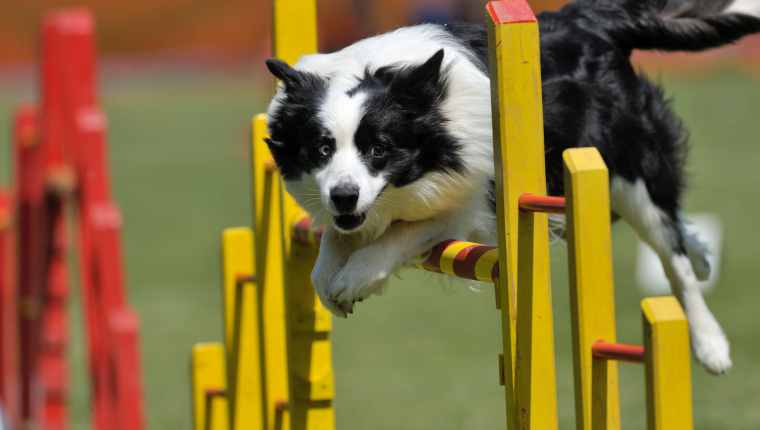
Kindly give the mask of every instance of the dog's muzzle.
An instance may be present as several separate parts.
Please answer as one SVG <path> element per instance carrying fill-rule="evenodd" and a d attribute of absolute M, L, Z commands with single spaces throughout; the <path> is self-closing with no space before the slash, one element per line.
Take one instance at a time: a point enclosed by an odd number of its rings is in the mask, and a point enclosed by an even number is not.
<path fill-rule="evenodd" d="M 363 224 L 366 218 L 366 213 L 359 214 L 346 214 L 338 215 L 334 216 L 334 221 L 336 226 L 341 230 L 348 232 L 357 228 Z"/>

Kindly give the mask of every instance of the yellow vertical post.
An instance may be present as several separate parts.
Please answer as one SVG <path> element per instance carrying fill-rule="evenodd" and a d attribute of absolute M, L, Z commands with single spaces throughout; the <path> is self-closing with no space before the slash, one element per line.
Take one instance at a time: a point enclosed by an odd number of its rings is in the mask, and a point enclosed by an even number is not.
<path fill-rule="evenodd" d="M 257 237 L 255 254 L 257 271 L 256 275 L 260 290 L 260 317 L 262 326 L 261 335 L 263 339 L 263 353 L 264 371 L 262 375 L 264 382 L 264 421 L 267 429 L 289 430 L 288 414 L 277 405 L 289 403 L 288 365 L 285 282 L 284 276 L 285 266 L 283 234 L 285 229 L 282 218 L 282 187 L 279 175 L 273 171 L 265 171 L 263 188 L 262 207 L 257 209 L 261 214 L 261 222 L 255 227 L 263 233 Z M 255 160 L 255 166 L 266 170 L 266 166 Z"/>
<path fill-rule="evenodd" d="M 498 247 L 505 252 L 500 252 L 499 277 L 496 287 L 497 305 L 501 310 L 504 355 L 501 373 L 504 377 L 508 428 L 520 428 L 521 417 L 518 408 L 518 395 L 515 391 L 517 299 L 518 269 L 518 238 L 519 196 L 524 193 L 546 194 L 545 180 L 539 32 L 536 18 L 525 0 L 501 0 L 488 3 L 489 55 L 491 78 L 492 108 L 498 231 Z M 535 217 L 531 238 L 525 238 L 541 249 L 546 233 L 546 217 Z M 547 303 L 536 303 L 541 308 Z"/>
<path fill-rule="evenodd" d="M 565 183 L 567 202 L 567 235 L 568 241 L 573 343 L 577 430 L 591 430 L 593 361 L 592 344 L 599 340 L 616 342 L 614 290 L 611 250 L 611 235 L 608 172 L 599 152 L 594 148 L 568 149 L 563 155 L 565 166 Z M 606 394 L 607 430 L 618 430 L 620 425 L 617 363 L 613 360 L 606 360 L 606 368 L 600 375 L 606 373 L 607 388 L 599 391 Z"/>
<path fill-rule="evenodd" d="M 673 296 L 665 297 L 649 298 L 642 301 L 645 348 L 648 426 L 648 430 L 689 430 L 693 429 L 690 357 L 688 325 L 685 315 L 678 301 Z"/>
<path fill-rule="evenodd" d="M 548 430 L 557 429 L 557 403 L 553 329 L 553 319 L 550 280 L 551 268 L 549 262 L 547 214 L 522 212 L 519 217 L 518 276 L 517 306 L 519 310 L 517 324 L 516 382 L 516 399 L 518 414 L 518 430 Z"/>
<path fill-rule="evenodd" d="M 268 135 L 267 114 L 256 114 L 251 121 L 251 168 L 252 193 L 254 237 L 259 238 L 264 237 L 264 231 L 262 231 L 262 220 L 264 209 L 264 189 L 266 170 L 265 165 L 271 161 L 271 155 L 264 140 Z"/>
<path fill-rule="evenodd" d="M 219 343 L 203 343 L 194 345 L 191 358 L 191 375 L 193 407 L 194 430 L 228 430 L 228 410 L 225 398 L 216 396 L 210 397 L 208 393 L 225 389 L 225 363 L 224 359 L 225 353 L 223 345 Z M 207 405 L 207 400 L 212 403 Z"/>
<path fill-rule="evenodd" d="M 291 429 L 303 429 L 326 430 L 334 427 L 334 414 L 332 403 L 334 388 L 331 360 L 331 347 L 329 337 L 331 329 L 331 317 L 318 300 L 310 283 L 310 273 L 316 258 L 316 251 L 291 243 L 291 226 L 305 213 L 288 194 L 284 194 L 282 204 L 283 239 L 285 264 L 288 269 L 284 279 L 287 290 L 288 346 L 290 394 L 289 413 Z M 273 18 L 274 36 L 274 56 L 293 65 L 300 57 L 317 51 L 317 19 L 316 0 L 274 0 Z"/>
<path fill-rule="evenodd" d="M 261 353 L 259 309 L 257 284 L 254 279 L 253 231 L 249 228 L 227 228 L 222 235 L 222 271 L 224 295 L 225 331 L 225 340 L 228 368 L 228 385 L 230 424 L 231 429 L 263 428 L 263 401 L 262 397 L 263 383 L 261 373 Z"/>

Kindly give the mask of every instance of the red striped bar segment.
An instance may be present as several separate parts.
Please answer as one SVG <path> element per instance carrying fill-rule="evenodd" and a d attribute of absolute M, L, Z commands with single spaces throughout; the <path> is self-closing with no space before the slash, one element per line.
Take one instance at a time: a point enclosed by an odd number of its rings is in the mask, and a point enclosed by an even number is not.
<path fill-rule="evenodd" d="M 639 345 L 635 345 L 618 343 L 613 343 L 601 341 L 597 341 L 592 346 L 592 354 L 595 359 L 615 360 L 636 363 L 643 363 L 645 356 L 645 348 Z"/>
<path fill-rule="evenodd" d="M 422 269 L 434 272 L 447 274 L 456 277 L 490 283 L 495 281 L 498 277 L 498 251 L 496 247 L 483 245 L 477 243 L 453 240 L 448 240 L 433 247 L 419 266 Z M 308 246 L 318 247 L 321 239 L 322 227 L 314 227 L 310 218 L 306 217 L 293 224 L 293 239 L 298 243 Z"/>
<path fill-rule="evenodd" d="M 566 199 L 563 197 L 547 196 L 543 196 L 527 193 L 521 195 L 518 201 L 518 204 L 521 210 L 529 212 L 553 213 L 564 214 L 566 209 Z"/>
<path fill-rule="evenodd" d="M 423 269 L 434 272 L 447 274 L 461 278 L 485 282 L 494 282 L 498 277 L 498 251 L 496 247 L 461 241 L 449 240 L 434 246 L 421 265 Z"/>
<path fill-rule="evenodd" d="M 537 22 L 536 18 L 530 6 L 526 0 L 500 0 L 489 2 L 487 6 L 488 13 L 495 24 L 507 24 L 520 23 Z"/>

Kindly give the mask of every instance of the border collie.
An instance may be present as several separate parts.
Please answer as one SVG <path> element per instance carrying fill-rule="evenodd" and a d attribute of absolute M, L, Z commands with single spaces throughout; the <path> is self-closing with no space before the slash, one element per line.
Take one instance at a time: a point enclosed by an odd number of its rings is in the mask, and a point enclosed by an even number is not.
<path fill-rule="evenodd" d="M 282 82 L 268 109 L 270 139 L 266 141 L 285 181 L 287 189 L 318 223 L 327 225 L 311 279 L 322 302 L 334 314 L 344 317 L 353 311 L 354 304 L 379 291 L 391 273 L 438 242 L 450 238 L 494 244 L 495 231 L 491 108 L 486 33 L 482 25 L 426 25 L 411 26 L 360 41 L 337 52 L 304 56 L 292 67 L 276 59 L 267 60 L 269 71 Z M 704 300 L 696 281 L 707 278 L 710 271 L 703 242 L 684 227 L 685 220 L 680 213 L 688 135 L 659 87 L 635 71 L 629 60 L 633 49 L 698 51 L 731 43 L 745 35 L 760 31 L 760 0 L 576 0 L 560 10 L 539 15 L 545 130 L 547 184 L 550 195 L 563 195 L 562 152 L 569 147 L 598 147 L 610 171 L 612 215 L 623 218 L 657 253 L 688 318 L 693 349 L 698 360 L 712 373 L 723 373 L 732 366 L 728 340 Z"/>

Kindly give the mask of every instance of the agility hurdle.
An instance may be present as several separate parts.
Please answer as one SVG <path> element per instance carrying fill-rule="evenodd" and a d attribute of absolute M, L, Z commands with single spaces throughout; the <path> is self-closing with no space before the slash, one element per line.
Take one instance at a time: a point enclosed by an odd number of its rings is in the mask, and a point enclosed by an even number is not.
<path fill-rule="evenodd" d="M 23 105 L 14 115 L 13 145 L 15 178 L 12 189 L 0 191 L 0 405 L 10 428 L 68 429 L 68 366 L 66 355 L 69 339 L 67 308 L 69 293 L 67 259 L 70 241 L 67 218 L 76 220 L 82 295 L 91 388 L 91 422 L 94 429 L 140 430 L 144 426 L 139 351 L 138 317 L 126 302 L 123 268 L 121 264 L 121 214 L 110 193 L 106 140 L 106 117 L 98 108 L 96 82 L 94 20 L 86 9 L 66 9 L 46 14 L 41 25 L 40 105 Z"/>
<path fill-rule="evenodd" d="M 497 247 L 452 240 L 437 245 L 422 258 L 421 269 L 494 284 L 496 306 L 501 314 L 503 351 L 498 360 L 500 383 L 505 386 L 506 428 L 545 430 L 557 429 L 557 403 L 549 263 L 548 213 L 562 213 L 567 217 L 577 429 L 620 429 L 617 361 L 640 362 L 646 367 L 649 429 L 692 429 L 691 386 L 687 323 L 679 304 L 671 297 L 645 299 L 642 303 L 645 346 L 616 343 L 608 172 L 600 155 L 594 148 L 572 149 L 564 154 L 566 197 L 546 196 L 539 37 L 537 21 L 526 0 L 497 0 L 487 5 L 494 139 L 498 232 Z M 331 319 L 314 294 L 309 279 L 321 233 L 286 193 L 263 140 L 267 135 L 266 115 L 257 115 L 252 122 L 252 174 L 253 228 L 227 229 L 222 235 L 223 251 L 224 343 L 195 345 L 192 356 L 194 429 L 334 429 L 332 402 L 334 391 L 329 338 Z M 274 0 L 274 55 L 292 65 L 303 54 L 316 52 L 315 1 Z"/>

